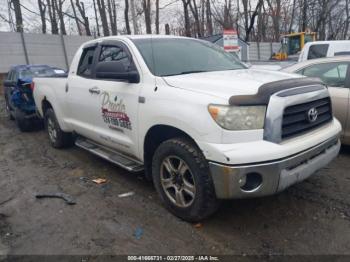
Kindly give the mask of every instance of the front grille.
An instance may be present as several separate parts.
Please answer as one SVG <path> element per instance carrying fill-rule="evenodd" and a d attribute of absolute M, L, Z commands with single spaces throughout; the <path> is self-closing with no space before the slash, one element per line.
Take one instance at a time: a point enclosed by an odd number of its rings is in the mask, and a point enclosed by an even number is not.
<path fill-rule="evenodd" d="M 316 128 L 331 121 L 332 119 L 332 112 L 331 101 L 329 97 L 325 98 L 306 103 L 290 106 L 285 108 L 283 116 L 282 127 L 282 139 L 289 138 L 306 132 Z M 309 112 L 312 108 L 316 109 L 317 113 L 317 119 L 312 122 L 309 117 Z"/>

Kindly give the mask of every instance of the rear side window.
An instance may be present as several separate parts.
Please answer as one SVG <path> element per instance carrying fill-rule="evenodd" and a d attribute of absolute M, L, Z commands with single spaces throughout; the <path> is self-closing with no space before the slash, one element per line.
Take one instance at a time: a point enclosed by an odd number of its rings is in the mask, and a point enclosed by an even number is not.
<path fill-rule="evenodd" d="M 93 60 L 96 47 L 92 47 L 84 49 L 80 60 L 79 63 L 78 70 L 77 74 L 84 77 L 91 77 L 92 75 Z"/>
<path fill-rule="evenodd" d="M 319 78 L 325 83 L 329 86 L 334 87 L 344 87 L 345 85 L 346 77 L 349 65 L 349 63 L 339 62 L 340 63 L 335 62 L 333 63 L 325 63 L 313 65 L 308 67 L 297 73 L 302 74 L 309 77 L 317 77 Z"/>
<path fill-rule="evenodd" d="M 329 45 L 327 44 L 319 44 L 315 45 L 311 45 L 309 49 L 308 56 L 308 60 L 313 59 L 326 57 L 327 55 Z"/>

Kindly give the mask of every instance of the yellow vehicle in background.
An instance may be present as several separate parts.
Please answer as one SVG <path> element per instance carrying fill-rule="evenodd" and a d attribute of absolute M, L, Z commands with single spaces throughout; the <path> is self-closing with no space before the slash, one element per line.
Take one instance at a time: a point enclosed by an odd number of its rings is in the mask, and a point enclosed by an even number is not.
<path fill-rule="evenodd" d="M 301 51 L 304 46 L 307 42 L 311 42 L 316 41 L 316 33 L 314 32 L 299 32 L 297 33 L 293 33 L 285 35 L 282 36 L 282 41 L 281 39 L 282 46 L 279 52 L 274 54 L 273 53 L 272 59 L 277 60 L 287 60 L 289 56 L 295 55 L 296 54 Z"/>

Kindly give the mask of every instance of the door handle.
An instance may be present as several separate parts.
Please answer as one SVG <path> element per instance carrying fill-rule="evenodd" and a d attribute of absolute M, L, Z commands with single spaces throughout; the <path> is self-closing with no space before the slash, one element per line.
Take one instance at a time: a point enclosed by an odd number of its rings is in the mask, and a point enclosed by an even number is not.
<path fill-rule="evenodd" d="M 89 89 L 89 92 L 92 94 L 100 94 L 100 89 L 97 87 L 93 87 Z"/>

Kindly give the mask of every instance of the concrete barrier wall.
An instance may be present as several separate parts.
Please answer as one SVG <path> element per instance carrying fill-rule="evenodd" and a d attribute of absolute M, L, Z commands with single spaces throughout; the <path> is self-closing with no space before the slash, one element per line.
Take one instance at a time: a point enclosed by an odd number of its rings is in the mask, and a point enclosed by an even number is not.
<path fill-rule="evenodd" d="M 20 33 L 8 32 L 0 32 L 0 73 L 6 73 L 12 65 L 25 64 L 45 64 L 62 68 L 67 69 L 67 65 L 69 66 L 77 49 L 85 42 L 93 39 L 93 37 L 79 36 L 67 36 L 43 34 L 38 34 L 26 33 L 22 35 Z"/>
<path fill-rule="evenodd" d="M 85 42 L 93 39 L 93 37 L 81 36 L 67 36 L 43 34 L 24 33 L 24 34 L 12 32 L 0 32 L 0 73 L 8 72 L 9 68 L 13 65 L 24 64 L 45 64 L 62 68 L 67 69 L 67 64 L 69 66 L 77 49 Z M 249 48 L 245 51 L 248 56 L 241 59 L 246 60 L 253 61 L 262 60 L 269 60 L 272 54 L 279 51 L 281 43 L 251 42 Z"/>

